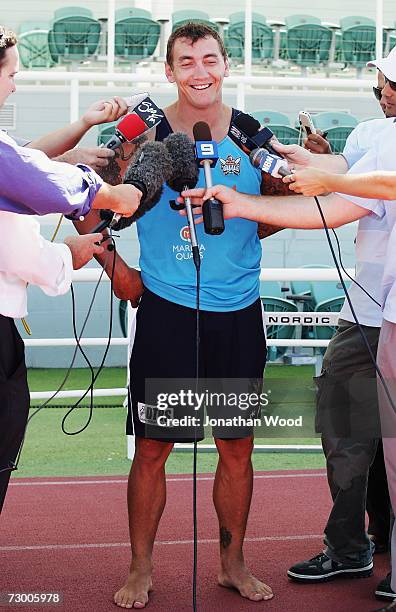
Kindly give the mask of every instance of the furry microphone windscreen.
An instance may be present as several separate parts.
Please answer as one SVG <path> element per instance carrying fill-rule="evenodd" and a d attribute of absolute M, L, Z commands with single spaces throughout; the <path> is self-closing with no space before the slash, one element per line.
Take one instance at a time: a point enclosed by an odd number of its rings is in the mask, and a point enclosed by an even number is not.
<path fill-rule="evenodd" d="M 171 176 L 173 171 L 172 162 L 168 151 L 165 145 L 161 142 L 148 142 L 136 151 L 125 173 L 123 183 L 133 185 L 143 192 L 139 207 L 131 217 L 124 217 L 112 228 L 116 231 L 127 227 L 140 218 L 156 204 L 160 199 L 162 193 L 163 185 Z"/>
<path fill-rule="evenodd" d="M 172 176 L 168 179 L 167 183 L 171 189 L 179 193 L 187 187 L 191 189 L 195 187 L 199 176 L 199 169 L 196 161 L 194 145 L 187 135 L 183 133 L 172 133 L 163 141 L 166 146 L 172 160 L 173 168 Z"/>

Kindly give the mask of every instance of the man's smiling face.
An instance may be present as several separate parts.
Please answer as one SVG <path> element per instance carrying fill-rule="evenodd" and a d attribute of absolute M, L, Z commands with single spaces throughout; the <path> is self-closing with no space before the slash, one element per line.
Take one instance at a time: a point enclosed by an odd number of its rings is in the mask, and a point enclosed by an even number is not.
<path fill-rule="evenodd" d="M 217 42 L 213 37 L 209 36 L 192 43 L 189 38 L 180 38 L 175 41 L 172 54 L 172 67 L 167 63 L 165 67 L 166 75 L 169 81 L 177 84 L 179 100 L 186 102 L 195 107 L 205 109 L 222 100 L 222 85 L 224 77 L 229 75 L 228 63 L 224 60 Z"/>

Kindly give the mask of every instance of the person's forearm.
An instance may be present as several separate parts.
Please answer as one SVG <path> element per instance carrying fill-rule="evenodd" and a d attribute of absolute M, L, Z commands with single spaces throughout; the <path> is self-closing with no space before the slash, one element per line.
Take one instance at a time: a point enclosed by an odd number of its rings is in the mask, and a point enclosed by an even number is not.
<path fill-rule="evenodd" d="M 82 221 L 77 221 L 73 222 L 76 229 L 79 234 L 85 234 L 92 233 L 93 228 L 101 221 L 100 213 L 96 210 L 92 210 Z M 109 240 L 102 243 L 105 248 L 105 252 L 99 255 L 95 255 L 95 258 L 104 269 L 109 278 L 111 278 L 113 269 L 113 264 L 114 262 L 112 253 L 107 248 L 112 242 Z M 125 262 L 117 252 L 116 256 L 114 276 L 119 275 L 127 264 Z M 101 232 L 104 237 L 109 235 L 108 230 L 106 228 Z"/>
<path fill-rule="evenodd" d="M 348 164 L 346 160 L 342 155 L 324 154 L 311 154 L 308 165 L 328 172 L 343 174 L 348 171 Z"/>
<path fill-rule="evenodd" d="M 69 125 L 57 130 L 29 143 L 28 147 L 43 151 L 48 157 L 52 158 L 62 154 L 76 146 L 88 130 L 91 127 L 82 119 L 79 120 Z"/>
<path fill-rule="evenodd" d="M 251 196 L 244 194 L 240 194 L 240 201 L 238 207 L 238 216 L 261 223 L 285 228 L 302 229 L 323 229 L 323 222 L 316 204 L 313 198 L 300 196 L 296 197 L 279 197 Z M 320 202 L 326 222 L 329 227 L 337 227 L 356 220 L 366 215 L 369 211 L 348 201 L 341 197 L 333 194 L 326 197 L 321 197 Z"/>
<path fill-rule="evenodd" d="M 376 171 L 371 173 L 352 175 L 339 175 L 329 174 L 324 177 L 324 182 L 328 191 L 339 192 L 363 198 L 392 200 L 396 200 L 396 172 L 384 172 Z"/>

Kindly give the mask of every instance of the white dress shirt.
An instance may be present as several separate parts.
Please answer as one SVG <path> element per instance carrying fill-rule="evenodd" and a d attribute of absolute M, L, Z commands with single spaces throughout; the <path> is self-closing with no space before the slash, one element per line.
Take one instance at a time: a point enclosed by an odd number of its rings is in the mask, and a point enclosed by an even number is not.
<path fill-rule="evenodd" d="M 66 245 L 52 243 L 44 239 L 40 234 L 40 225 L 35 219 L 29 216 L 8 212 L 0 211 L 0 314 L 8 317 L 17 318 L 24 317 L 27 313 L 27 283 L 38 286 L 49 296 L 56 296 L 66 293 L 70 287 L 73 268 L 71 252 Z"/>

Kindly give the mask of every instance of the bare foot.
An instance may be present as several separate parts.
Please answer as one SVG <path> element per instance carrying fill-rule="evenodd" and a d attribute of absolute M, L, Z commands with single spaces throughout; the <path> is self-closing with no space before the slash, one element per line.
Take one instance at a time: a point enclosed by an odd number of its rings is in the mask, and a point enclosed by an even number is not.
<path fill-rule="evenodd" d="M 241 596 L 253 601 L 259 601 L 273 599 L 273 593 L 271 588 L 253 576 L 243 563 L 221 571 L 218 578 L 218 582 L 221 586 L 238 590 Z"/>
<path fill-rule="evenodd" d="M 135 570 L 132 569 L 125 584 L 114 596 L 114 602 L 118 607 L 140 609 L 145 607 L 148 602 L 148 596 L 152 588 L 151 573 Z"/>

